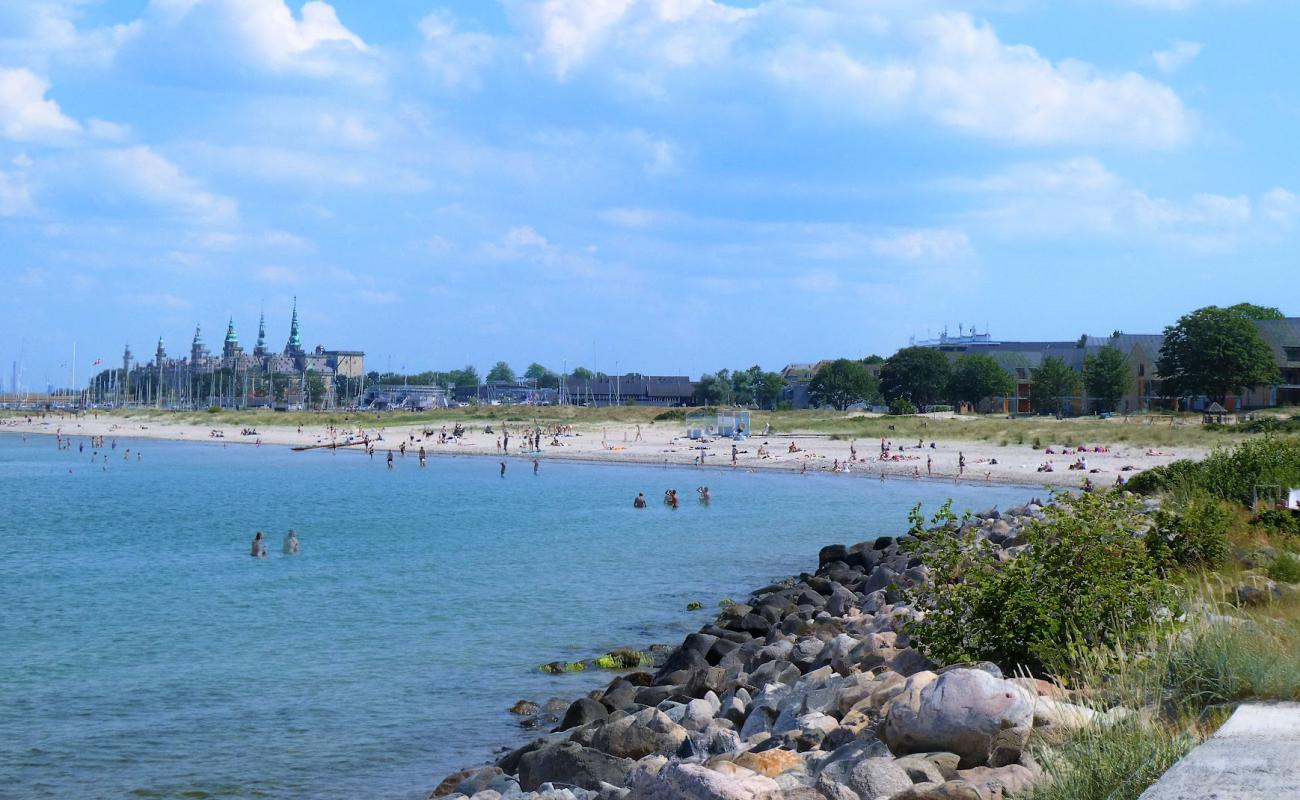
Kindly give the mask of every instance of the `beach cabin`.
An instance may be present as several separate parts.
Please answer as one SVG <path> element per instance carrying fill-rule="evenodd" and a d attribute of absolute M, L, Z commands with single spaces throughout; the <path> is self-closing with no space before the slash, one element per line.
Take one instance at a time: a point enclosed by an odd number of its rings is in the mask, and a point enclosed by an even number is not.
<path fill-rule="evenodd" d="M 696 412 L 687 416 L 687 433 L 689 438 L 694 440 L 706 437 L 725 437 L 743 439 L 750 435 L 750 412 L 746 410 L 728 410 L 712 413 Z"/>

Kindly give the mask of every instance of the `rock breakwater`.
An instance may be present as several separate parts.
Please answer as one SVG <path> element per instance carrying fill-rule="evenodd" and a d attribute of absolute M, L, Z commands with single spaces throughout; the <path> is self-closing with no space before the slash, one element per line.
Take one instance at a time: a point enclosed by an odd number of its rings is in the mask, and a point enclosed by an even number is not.
<path fill-rule="evenodd" d="M 430 796 L 458 800 L 993 800 L 1023 796 L 1041 775 L 1027 747 L 1032 739 L 1050 743 L 1098 717 L 1095 710 L 1069 702 L 1070 694 L 1060 686 L 1026 677 L 1006 677 L 994 664 L 936 665 L 909 639 L 909 624 L 921 616 L 904 598 L 928 582 L 927 569 L 906 538 L 882 537 L 872 541 L 823 547 L 816 572 L 793 576 L 756 590 L 745 602 L 727 605 L 713 622 L 688 635 L 655 672 L 633 672 L 614 678 L 606 687 L 570 704 L 557 728 L 489 765 L 448 776 Z M 1023 547 L 1020 535 L 1027 523 L 1044 515 L 1039 504 L 977 514 L 963 525 L 1011 558 Z"/>

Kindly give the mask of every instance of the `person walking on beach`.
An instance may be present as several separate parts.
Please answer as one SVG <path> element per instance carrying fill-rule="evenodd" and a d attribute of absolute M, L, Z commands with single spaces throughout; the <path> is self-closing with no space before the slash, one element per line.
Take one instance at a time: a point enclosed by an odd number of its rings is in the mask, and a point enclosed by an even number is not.
<path fill-rule="evenodd" d="M 638 509 L 642 509 L 646 508 L 647 504 L 645 499 L 643 493 L 639 493 L 636 497 L 633 502 L 633 507 Z"/>
<path fill-rule="evenodd" d="M 636 429 L 634 441 L 643 441 L 640 423 L 636 424 Z"/>
<path fill-rule="evenodd" d="M 958 475 L 961 476 L 964 472 L 966 464 L 965 458 L 963 453 L 959 451 Z"/>
<path fill-rule="evenodd" d="M 257 531 L 252 542 L 251 556 L 255 558 L 261 558 L 266 556 L 266 549 L 262 531 Z"/>
<path fill-rule="evenodd" d="M 731 462 L 733 467 L 737 465 L 738 450 L 737 445 L 733 444 L 731 447 Z"/>
<path fill-rule="evenodd" d="M 926 459 L 927 465 L 927 477 L 932 477 L 932 457 L 928 454 Z"/>

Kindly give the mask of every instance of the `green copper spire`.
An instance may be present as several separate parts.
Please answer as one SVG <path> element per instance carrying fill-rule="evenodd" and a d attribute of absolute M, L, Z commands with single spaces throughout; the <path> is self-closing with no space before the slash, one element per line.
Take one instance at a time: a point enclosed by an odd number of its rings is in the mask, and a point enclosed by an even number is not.
<path fill-rule="evenodd" d="M 260 351 L 265 349 L 265 317 L 264 312 L 260 315 L 259 322 L 258 334 L 256 348 Z"/>
<path fill-rule="evenodd" d="M 290 333 L 288 345 L 286 349 L 293 350 L 301 350 L 301 341 L 299 327 L 299 322 L 296 307 L 296 295 L 294 298 Z"/>
<path fill-rule="evenodd" d="M 231 317 L 228 324 L 228 329 L 226 334 L 225 341 L 229 343 L 237 343 L 237 337 L 234 325 L 233 324 L 233 317 Z"/>

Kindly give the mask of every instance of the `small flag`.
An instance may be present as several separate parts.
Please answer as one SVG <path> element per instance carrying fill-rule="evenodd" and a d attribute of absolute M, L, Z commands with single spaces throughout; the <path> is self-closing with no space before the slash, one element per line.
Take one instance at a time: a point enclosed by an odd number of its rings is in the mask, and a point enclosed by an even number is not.
<path fill-rule="evenodd" d="M 92 366 L 96 366 L 102 363 L 102 359 L 100 358 L 96 358 L 92 364 Z"/>

